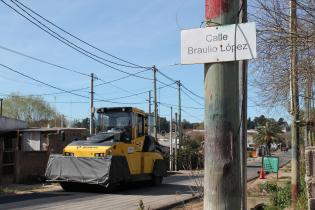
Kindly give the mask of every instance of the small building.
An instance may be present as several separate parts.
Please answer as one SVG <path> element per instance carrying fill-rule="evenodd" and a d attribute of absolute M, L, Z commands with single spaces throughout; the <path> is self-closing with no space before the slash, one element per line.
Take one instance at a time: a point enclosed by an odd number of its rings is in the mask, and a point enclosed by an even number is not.
<path fill-rule="evenodd" d="M 58 154 L 63 152 L 64 147 L 75 139 L 86 139 L 87 131 L 85 128 L 35 128 L 27 129 L 27 123 L 23 121 L 18 120 L 5 117 L 0 117 L 0 184 L 15 183 L 29 183 L 35 181 L 39 181 L 44 175 L 49 155 L 52 153 Z"/>
<path fill-rule="evenodd" d="M 17 139 L 18 139 L 17 130 L 27 128 L 27 122 L 10 118 L 1 116 L 0 119 L 0 183 L 13 183 L 14 181 L 15 167 Z"/>
<path fill-rule="evenodd" d="M 24 183 L 41 180 L 43 178 L 48 160 L 50 154 L 61 154 L 65 146 L 71 142 L 76 139 L 85 139 L 87 135 L 87 132 L 85 128 L 33 128 L 29 129 L 18 130 L 19 136 L 18 149 L 16 157 L 15 183 Z"/>

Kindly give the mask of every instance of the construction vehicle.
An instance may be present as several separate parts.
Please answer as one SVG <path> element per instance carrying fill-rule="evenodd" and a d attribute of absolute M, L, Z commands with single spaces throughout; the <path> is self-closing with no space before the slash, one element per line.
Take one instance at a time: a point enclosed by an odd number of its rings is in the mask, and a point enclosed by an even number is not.
<path fill-rule="evenodd" d="M 154 138 L 147 133 L 148 131 L 147 127 L 148 117 L 142 110 L 131 107 L 116 107 L 114 108 L 103 108 L 97 109 L 98 118 L 96 129 L 96 134 L 89 137 L 85 140 L 75 140 L 65 147 L 62 155 L 50 155 L 47 166 L 45 175 L 48 181 L 53 182 L 59 182 L 63 189 L 67 191 L 71 191 L 79 184 L 100 185 L 110 189 L 129 182 L 150 180 L 155 186 L 162 182 L 164 176 L 166 176 L 167 168 L 166 162 L 160 152 L 155 149 L 156 142 Z"/>

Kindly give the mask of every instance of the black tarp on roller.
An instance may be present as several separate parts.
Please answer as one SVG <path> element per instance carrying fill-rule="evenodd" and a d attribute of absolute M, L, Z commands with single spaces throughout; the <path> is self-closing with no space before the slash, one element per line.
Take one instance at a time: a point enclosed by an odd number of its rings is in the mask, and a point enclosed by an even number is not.
<path fill-rule="evenodd" d="M 99 158 L 91 158 L 79 157 L 56 155 L 50 155 L 47 166 L 46 170 L 45 175 L 48 181 L 63 181 L 84 183 L 91 184 L 98 184 L 106 186 L 126 180 L 130 179 L 130 174 L 127 162 L 124 156 L 119 156 Z"/>

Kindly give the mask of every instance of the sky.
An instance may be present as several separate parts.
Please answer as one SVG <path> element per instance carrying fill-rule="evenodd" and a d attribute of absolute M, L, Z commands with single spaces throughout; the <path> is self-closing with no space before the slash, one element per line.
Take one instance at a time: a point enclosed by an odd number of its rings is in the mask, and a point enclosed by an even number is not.
<path fill-rule="evenodd" d="M 142 66 L 152 67 L 154 65 L 163 73 L 176 80 L 180 80 L 184 86 L 198 95 L 203 96 L 203 65 L 180 65 L 180 30 L 199 27 L 204 18 L 204 1 L 182 0 L 165 1 L 159 0 L 144 1 L 144 0 L 127 1 L 79 0 L 47 1 L 34 0 L 30 1 L 18 0 L 46 18 L 69 32 L 111 54 Z M 97 62 L 81 54 L 57 40 L 38 28 L 8 7 L 0 1 L 0 25 L 1 29 L 0 50 L 0 63 L 34 78 L 61 89 L 70 90 L 82 88 L 90 86 L 90 77 L 67 71 L 20 56 L 2 49 L 4 47 L 89 75 L 93 73 L 99 78 L 95 84 L 116 79 L 126 75 Z M 70 120 L 84 118 L 89 116 L 89 89 L 74 92 L 82 96 L 77 96 L 65 93 L 31 80 L 6 69 L 0 66 L 0 98 L 12 93 L 40 95 L 60 112 Z M 118 104 L 101 101 L 95 103 L 95 107 L 122 106 L 136 106 L 148 112 L 148 92 L 132 97 L 119 99 L 115 98 L 151 90 L 153 86 L 152 80 L 130 77 L 113 83 L 113 85 L 101 85 L 95 88 L 95 98 L 104 100 L 111 99 Z M 188 108 L 183 108 L 182 118 L 194 122 L 201 122 L 204 116 L 203 105 L 203 100 L 187 92 L 182 94 L 182 105 Z M 288 114 L 280 108 L 271 110 L 256 105 L 259 97 L 255 88 L 249 86 L 248 116 L 251 117 L 263 115 L 276 118 L 282 117 L 287 118 Z M 158 101 L 174 105 L 173 110 L 177 111 L 178 96 L 175 83 L 169 87 L 164 87 L 157 91 Z M 70 40 L 91 52 L 108 60 L 117 62 L 117 60 L 75 40 Z M 169 118 L 170 114 L 170 106 L 160 104 L 160 115 Z M 173 83 L 158 73 L 157 78 L 165 84 L 158 83 L 158 88 Z M 109 64 L 132 74 L 143 69 L 121 67 Z M 148 78 L 154 77 L 151 70 L 138 75 Z M 251 73 L 251 65 L 249 65 L 249 78 Z M 15 6 L 10 1 L 4 0 L 11 5 Z M 69 35 L 63 34 L 70 39 Z M 59 32 L 56 28 L 51 28 Z M 199 108 L 193 109 L 187 107 Z"/>

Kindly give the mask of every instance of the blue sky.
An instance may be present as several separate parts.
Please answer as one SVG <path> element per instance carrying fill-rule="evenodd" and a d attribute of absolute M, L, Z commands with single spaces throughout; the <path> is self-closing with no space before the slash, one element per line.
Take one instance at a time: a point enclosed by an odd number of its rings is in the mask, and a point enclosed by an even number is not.
<path fill-rule="evenodd" d="M 103 1 L 99 0 L 89 1 L 82 0 L 44 1 L 35 0 L 29 1 L 19 0 L 59 26 L 100 48 L 115 55 L 137 64 L 148 66 L 156 65 L 161 71 L 171 77 L 181 81 L 190 90 L 202 96 L 203 92 L 203 65 L 188 65 L 184 66 L 176 65 L 180 60 L 180 30 L 199 27 L 204 15 L 204 1 L 182 0 L 167 1 L 158 0 L 146 1 L 142 0 L 132 1 Z M 57 64 L 88 74 L 94 73 L 103 80 L 107 81 L 124 76 L 124 74 L 117 72 L 82 55 L 53 38 L 30 23 L 0 2 L 0 18 L 1 36 L 0 45 Z M 61 70 L 8 52 L 0 49 L 1 63 L 20 71 L 37 79 L 67 90 L 75 89 L 90 86 L 90 81 L 88 77 Z M 24 95 L 29 94 L 41 94 L 61 92 L 22 77 L 1 67 L 0 68 L 0 94 L 7 94 L 13 92 L 17 92 Z M 130 78 L 113 83 L 118 88 L 108 85 L 97 87 L 95 91 L 97 98 L 110 99 L 152 89 L 152 81 L 136 78 Z M 89 103 L 76 103 L 77 102 L 87 102 L 89 100 L 65 93 L 56 95 L 42 96 L 70 119 L 87 117 L 89 113 Z M 249 86 L 249 104 L 248 115 L 251 117 L 263 114 L 275 118 L 283 117 L 287 118 L 287 114 L 282 110 L 270 110 L 258 107 L 252 101 L 257 101 L 256 91 Z M 177 104 L 177 93 L 175 89 L 169 88 L 164 88 L 157 92 L 161 102 L 172 104 Z M 184 108 L 183 117 L 193 122 L 203 120 L 203 110 Z M 116 100 L 123 103 L 144 102 L 139 107 L 147 111 L 148 107 L 146 100 L 149 94 L 144 94 L 135 97 Z M 204 101 L 192 96 L 198 103 L 182 94 L 182 106 L 201 107 Z M 170 113 L 170 108 L 161 106 L 160 115 L 169 117 Z M 104 102 L 97 102 L 95 107 L 110 106 L 114 105 Z M 158 74 L 158 79 L 168 84 L 172 82 Z M 140 69 L 121 68 L 122 70 L 134 73 Z M 147 77 L 152 77 L 152 72 L 147 72 L 140 75 Z M 88 89 L 76 93 L 88 96 Z M 94 50 L 82 45 L 92 52 L 98 53 Z M 113 59 L 105 55 L 97 53 L 105 58 Z M 67 103 L 53 103 L 54 101 Z"/>

